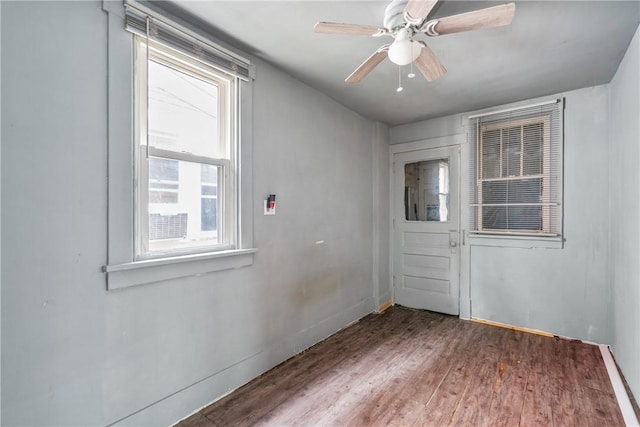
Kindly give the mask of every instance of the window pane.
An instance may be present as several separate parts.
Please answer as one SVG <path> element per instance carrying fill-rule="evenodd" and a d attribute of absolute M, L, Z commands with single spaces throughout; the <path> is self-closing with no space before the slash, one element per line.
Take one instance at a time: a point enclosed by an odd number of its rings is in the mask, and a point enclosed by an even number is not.
<path fill-rule="evenodd" d="M 178 203 L 178 191 L 173 192 L 167 191 L 157 191 L 149 190 L 149 203 L 155 204 L 168 203 Z"/>
<path fill-rule="evenodd" d="M 211 165 L 201 165 L 201 181 L 204 183 L 209 183 L 216 184 L 217 182 L 218 167 Z"/>
<path fill-rule="evenodd" d="M 543 174 L 543 168 L 543 127 L 542 123 L 527 124 L 523 127 L 524 163 L 523 167 L 524 169 L 523 174 L 528 175 Z"/>
<path fill-rule="evenodd" d="M 159 158 L 155 157 L 150 157 L 148 161 L 149 173 L 149 204 L 173 204 L 178 203 L 179 193 L 178 195 L 179 185 L 179 162 L 176 160 Z"/>
<path fill-rule="evenodd" d="M 216 186 L 208 185 L 203 185 L 201 189 L 201 192 L 202 196 L 216 196 L 217 194 L 217 188 Z"/>
<path fill-rule="evenodd" d="M 221 149 L 219 134 L 218 88 L 216 84 L 195 77 L 154 61 L 149 61 L 148 74 L 148 112 L 149 140 L 150 144 L 158 148 L 174 151 L 181 151 L 214 158 L 227 158 L 228 153 Z"/>
<path fill-rule="evenodd" d="M 217 198 L 201 198 L 201 231 L 211 231 L 217 229 Z"/>
<path fill-rule="evenodd" d="M 507 208 L 509 223 L 509 229 L 518 230 L 523 230 L 538 231 L 542 230 L 542 207 L 538 206 L 514 206 Z"/>
<path fill-rule="evenodd" d="M 449 213 L 449 166 L 448 159 L 440 159 L 405 164 L 405 219 L 411 221 L 448 221 Z"/>
<path fill-rule="evenodd" d="M 482 182 L 482 188 L 483 204 L 507 205 L 505 206 L 482 206 L 482 224 L 485 229 L 523 230 L 536 231 L 542 230 L 542 224 L 543 206 L 509 206 L 509 204 L 541 203 L 542 188 L 543 182 L 542 178 L 532 178 L 530 179 L 523 179 Z"/>
<path fill-rule="evenodd" d="M 149 251 L 157 251 L 215 245 L 220 243 L 222 237 L 219 233 L 218 220 L 218 214 L 220 207 L 217 197 L 217 184 L 203 183 L 202 178 L 216 180 L 223 167 L 184 161 L 168 160 L 176 163 L 177 167 L 170 169 L 180 171 L 174 188 L 165 188 L 170 184 L 165 180 L 149 183 Z M 160 160 L 166 160 L 151 157 L 150 162 Z M 163 184 L 163 188 L 153 187 L 159 184 Z"/>
<path fill-rule="evenodd" d="M 516 206 L 502 207 L 492 206 L 482 208 L 482 219 L 483 223 L 482 225 L 484 229 L 502 230 L 509 230 L 538 231 L 542 230 L 542 207 L 538 206 Z"/>
<path fill-rule="evenodd" d="M 177 160 L 157 158 L 158 157 L 149 157 L 149 177 L 150 181 L 178 181 L 179 173 L 179 165 Z"/>
<path fill-rule="evenodd" d="M 500 130 L 483 131 L 482 138 L 482 178 L 487 179 L 500 177 L 500 149 L 501 143 L 500 134 Z"/>
<path fill-rule="evenodd" d="M 522 179 L 498 181 L 490 181 L 482 183 L 482 190 L 483 204 L 528 203 L 540 203 L 542 200 L 542 178 L 532 178 L 530 179 Z"/>
<path fill-rule="evenodd" d="M 187 214 L 183 213 L 172 215 L 163 215 L 156 213 L 152 213 L 149 217 L 149 239 L 152 241 L 168 239 L 182 238 L 185 237 L 187 228 Z"/>
<path fill-rule="evenodd" d="M 520 176 L 521 172 L 521 126 L 502 129 L 502 177 Z"/>
<path fill-rule="evenodd" d="M 535 178 L 531 179 L 515 180 L 509 182 L 508 191 L 509 194 L 508 203 L 538 203 L 542 202 L 542 178 Z"/>

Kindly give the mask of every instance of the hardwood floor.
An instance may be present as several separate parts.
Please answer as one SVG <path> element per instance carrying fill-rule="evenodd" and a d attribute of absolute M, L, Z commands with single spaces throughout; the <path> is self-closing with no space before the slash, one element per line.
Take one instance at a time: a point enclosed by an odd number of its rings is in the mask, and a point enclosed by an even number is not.
<path fill-rule="evenodd" d="M 180 423 L 180 427 L 273 425 L 277 426 L 572 426 L 623 426 L 624 422 L 597 346 L 525 333 L 461 320 L 454 317 L 396 306 L 379 315 L 372 314 L 267 372 L 253 381 Z"/>

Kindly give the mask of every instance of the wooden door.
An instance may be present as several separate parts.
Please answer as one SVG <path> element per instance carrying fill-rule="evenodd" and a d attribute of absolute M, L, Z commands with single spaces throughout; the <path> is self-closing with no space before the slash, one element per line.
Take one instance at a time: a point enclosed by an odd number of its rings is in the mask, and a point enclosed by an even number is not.
<path fill-rule="evenodd" d="M 459 313 L 459 146 L 412 151 L 394 154 L 393 163 L 393 279 L 395 304 L 455 315 Z"/>

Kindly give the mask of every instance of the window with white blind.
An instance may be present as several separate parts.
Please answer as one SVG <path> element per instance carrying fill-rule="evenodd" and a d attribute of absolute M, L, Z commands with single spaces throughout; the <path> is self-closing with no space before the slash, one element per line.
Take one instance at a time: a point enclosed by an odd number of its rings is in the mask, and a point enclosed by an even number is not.
<path fill-rule="evenodd" d="M 562 236 L 562 102 L 553 102 L 529 107 L 471 117 L 472 154 L 471 231 L 476 234 L 551 237 Z"/>

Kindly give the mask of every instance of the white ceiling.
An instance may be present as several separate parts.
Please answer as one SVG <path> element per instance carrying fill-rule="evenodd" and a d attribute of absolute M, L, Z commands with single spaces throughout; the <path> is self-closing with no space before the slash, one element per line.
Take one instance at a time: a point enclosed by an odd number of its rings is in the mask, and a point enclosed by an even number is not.
<path fill-rule="evenodd" d="M 515 18 L 510 26 L 442 36 L 434 38 L 423 37 L 449 72 L 443 78 L 429 83 L 418 73 L 414 79 L 403 78 L 404 91 L 397 93 L 398 67 L 386 60 L 359 84 L 347 84 L 343 80 L 379 46 L 391 42 L 390 38 L 313 34 L 313 26 L 318 21 L 327 21 L 381 26 L 387 1 L 219 1 L 200 1 L 174 1 L 183 17 L 195 17 L 215 29 L 220 38 L 276 66 L 369 119 L 395 125 L 527 99 L 610 82 L 640 21 L 640 1 L 516 1 Z M 436 6 L 429 18 L 440 17 L 505 3 L 490 1 L 443 1 Z M 409 72 L 405 66 L 404 77 Z"/>

